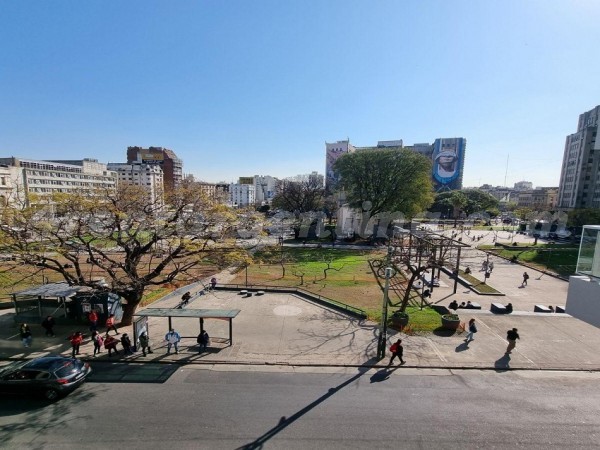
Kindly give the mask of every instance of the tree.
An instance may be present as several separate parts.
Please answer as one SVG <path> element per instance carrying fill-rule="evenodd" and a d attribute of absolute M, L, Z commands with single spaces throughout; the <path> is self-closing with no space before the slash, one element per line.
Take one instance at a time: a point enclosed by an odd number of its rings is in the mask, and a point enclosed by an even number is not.
<path fill-rule="evenodd" d="M 11 210 L 11 226 L 3 226 L 0 231 L 0 239 L 4 251 L 12 254 L 16 263 L 57 273 L 71 285 L 88 286 L 112 291 L 125 299 L 123 324 L 130 324 L 147 287 L 178 281 L 190 281 L 194 276 L 194 270 L 204 261 L 216 261 L 219 266 L 231 264 L 233 258 L 244 258 L 243 251 L 233 248 L 237 218 L 229 208 L 209 201 L 197 186 L 185 182 L 163 201 L 151 201 L 143 187 L 125 185 L 114 191 L 104 192 L 102 197 L 83 194 L 65 194 L 53 196 L 46 205 Z M 105 278 L 106 286 L 98 284 L 97 274 Z"/>
<path fill-rule="evenodd" d="M 574 227 L 582 227 L 585 225 L 595 225 L 600 224 L 600 209 L 586 208 L 581 208 L 579 209 L 574 209 L 568 212 L 568 225 Z"/>
<path fill-rule="evenodd" d="M 344 189 L 349 206 L 353 208 L 359 208 L 366 212 L 367 217 L 362 226 L 366 227 L 368 219 L 382 213 L 401 213 L 410 218 L 418 213 L 427 209 L 433 200 L 433 192 L 431 178 L 431 162 L 424 156 L 407 149 L 397 150 L 385 149 L 373 151 L 358 151 L 342 155 L 336 162 L 334 168 L 336 172 L 340 177 L 340 187 Z"/>
<path fill-rule="evenodd" d="M 301 213 L 320 210 L 323 206 L 324 202 L 324 188 L 321 182 L 317 178 L 309 177 L 300 181 L 282 180 L 278 192 L 272 200 L 272 208 L 279 208 L 292 213 Z"/>
<path fill-rule="evenodd" d="M 446 214 L 451 207 L 456 214 L 456 207 L 459 207 L 461 211 L 467 215 L 471 215 L 475 213 L 493 213 L 498 212 L 497 208 L 499 203 L 497 199 L 488 193 L 475 189 L 465 189 L 463 190 L 442 192 L 437 194 L 434 201 L 429 210 L 435 212 Z"/>

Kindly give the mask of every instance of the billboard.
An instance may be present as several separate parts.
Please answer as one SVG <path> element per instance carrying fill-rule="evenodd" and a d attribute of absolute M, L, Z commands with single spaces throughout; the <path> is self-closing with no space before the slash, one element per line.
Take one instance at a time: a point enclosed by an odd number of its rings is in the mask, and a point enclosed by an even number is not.
<path fill-rule="evenodd" d="M 465 138 L 444 138 L 442 139 L 436 139 L 433 146 L 432 161 L 432 175 L 435 189 L 437 192 L 462 188 L 462 175 L 464 163 L 464 157 L 466 142 Z"/>
<path fill-rule="evenodd" d="M 141 152 L 141 155 L 142 163 L 153 163 L 162 162 L 164 159 L 162 152 L 160 153 Z"/>

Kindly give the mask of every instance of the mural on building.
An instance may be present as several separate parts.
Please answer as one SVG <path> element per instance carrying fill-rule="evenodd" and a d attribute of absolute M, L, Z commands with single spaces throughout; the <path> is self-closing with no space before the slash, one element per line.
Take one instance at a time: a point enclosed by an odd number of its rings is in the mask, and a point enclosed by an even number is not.
<path fill-rule="evenodd" d="M 433 170 L 432 174 L 436 191 L 442 191 L 458 189 L 462 189 L 462 174 L 464 162 L 465 139 L 461 138 L 450 138 L 448 139 L 435 139 L 432 156 Z"/>

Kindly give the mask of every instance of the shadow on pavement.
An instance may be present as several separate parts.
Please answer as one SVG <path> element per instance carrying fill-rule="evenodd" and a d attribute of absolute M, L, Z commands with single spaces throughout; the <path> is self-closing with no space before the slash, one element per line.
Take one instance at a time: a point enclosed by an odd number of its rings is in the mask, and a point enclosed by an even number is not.
<path fill-rule="evenodd" d="M 371 384 L 372 383 L 386 381 L 390 376 L 393 372 L 399 368 L 399 366 L 395 366 L 393 367 L 389 367 L 382 369 L 378 371 L 370 377 Z"/>
<path fill-rule="evenodd" d="M 460 352 L 465 351 L 469 349 L 468 343 L 467 342 L 463 342 L 456 347 L 455 352 Z"/>
<path fill-rule="evenodd" d="M 370 369 L 373 364 L 378 362 L 377 358 L 371 358 L 371 359 L 358 368 L 358 373 L 337 386 L 329 389 L 327 392 L 317 399 L 289 417 L 283 416 L 280 418 L 279 423 L 252 442 L 237 448 L 237 450 L 250 450 L 261 449 L 267 441 L 275 436 L 304 415 L 334 395 L 342 389 L 360 378 Z"/>
<path fill-rule="evenodd" d="M 511 358 L 507 353 L 503 357 L 495 361 L 495 364 L 494 364 L 496 372 L 504 372 L 510 369 L 509 363 Z"/>
<path fill-rule="evenodd" d="M 108 362 L 99 362 L 92 365 L 93 371 L 87 382 L 94 383 L 110 383 L 114 382 L 123 383 L 163 383 L 167 381 L 173 373 L 177 371 L 181 364 L 160 364 L 144 363 L 140 364 L 130 363 Z"/>

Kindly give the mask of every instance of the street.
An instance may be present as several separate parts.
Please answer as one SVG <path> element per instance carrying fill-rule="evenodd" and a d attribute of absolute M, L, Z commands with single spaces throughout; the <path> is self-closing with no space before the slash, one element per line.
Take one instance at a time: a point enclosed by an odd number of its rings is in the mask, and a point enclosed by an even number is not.
<path fill-rule="evenodd" d="M 345 369 L 217 365 L 213 366 L 152 364 L 128 365 L 96 364 L 94 377 L 80 389 L 62 400 L 50 405 L 36 399 L 0 398 L 0 428 L 3 448 L 121 448 L 208 448 L 212 449 L 259 448 L 312 449 L 333 448 L 555 448 L 564 447 L 597 448 L 600 443 L 600 392 L 597 388 L 600 374 L 584 372 L 447 370 L 397 368 L 387 369 Z"/>

